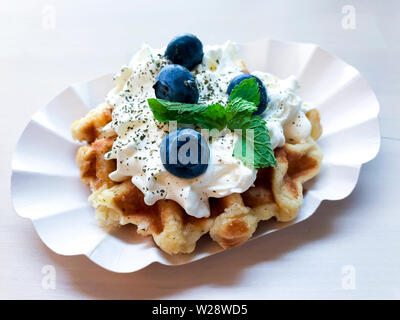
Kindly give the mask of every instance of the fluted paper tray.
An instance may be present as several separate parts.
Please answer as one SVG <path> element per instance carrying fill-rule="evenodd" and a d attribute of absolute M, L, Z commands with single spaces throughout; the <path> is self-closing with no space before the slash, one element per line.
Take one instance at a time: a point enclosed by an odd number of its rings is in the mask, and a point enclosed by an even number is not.
<path fill-rule="evenodd" d="M 104 100 L 107 92 L 113 87 L 112 75 L 105 75 L 84 83 L 69 87 L 58 95 L 46 106 L 35 114 L 20 138 L 13 157 L 11 190 L 14 207 L 19 215 L 31 219 L 40 237 L 46 245 L 58 254 L 67 255 L 83 254 L 102 267 L 115 272 L 134 272 L 154 262 L 170 265 L 182 264 L 204 258 L 223 250 L 206 235 L 200 240 L 194 254 L 169 256 L 157 248 L 150 238 L 137 235 L 134 227 L 124 227 L 115 232 L 108 232 L 99 227 L 94 216 L 94 209 L 88 205 L 89 189 L 79 180 L 79 172 L 75 162 L 75 154 L 80 144 L 73 140 L 70 133 L 70 125 Z M 253 238 L 259 237 L 299 222 L 311 216 L 323 200 L 338 200 L 348 196 L 355 187 L 362 164 L 374 158 L 379 150 L 380 136 L 378 120 L 379 104 L 373 92 L 357 70 L 314 44 L 292 43 L 270 40 L 264 40 L 241 45 L 241 55 L 250 71 L 257 70 L 268 72 L 283 78 L 293 74 L 297 77 L 301 86 L 298 93 L 302 99 L 316 105 L 320 111 L 324 134 L 317 142 L 325 153 L 320 175 L 305 185 L 304 203 L 297 218 L 289 223 L 279 223 L 271 220 L 260 224 Z M 244 250 L 244 244 L 239 250 Z"/>

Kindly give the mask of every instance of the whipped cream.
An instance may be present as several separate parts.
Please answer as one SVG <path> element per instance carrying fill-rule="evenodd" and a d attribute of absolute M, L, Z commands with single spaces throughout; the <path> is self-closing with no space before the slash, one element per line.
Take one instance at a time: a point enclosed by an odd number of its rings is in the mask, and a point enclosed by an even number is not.
<path fill-rule="evenodd" d="M 180 204 L 188 214 L 198 218 L 210 216 L 209 197 L 219 198 L 234 193 L 242 193 L 252 186 L 256 178 L 257 169 L 244 165 L 242 161 L 232 156 L 234 144 L 238 138 L 235 133 L 225 130 L 214 137 L 209 137 L 210 158 L 206 172 L 196 178 L 185 179 L 174 176 L 165 169 L 162 163 L 160 153 L 160 145 L 163 138 L 168 132 L 176 129 L 165 123 L 158 122 L 154 117 L 147 103 L 147 98 L 155 98 L 153 85 L 160 70 L 168 63 L 163 56 L 164 49 L 154 49 L 144 44 L 141 49 L 114 79 L 116 86 L 108 93 L 107 100 L 114 108 L 111 121 L 103 130 L 105 134 L 118 135 L 110 152 L 105 155 L 106 159 L 117 159 L 117 169 L 109 175 L 114 182 L 130 179 L 135 186 L 143 192 L 145 204 L 150 205 L 161 199 L 171 199 Z M 284 145 L 285 141 L 301 142 L 310 135 L 311 125 L 305 115 L 307 107 L 295 93 L 298 85 L 293 76 L 283 81 L 267 73 L 253 72 L 266 86 L 271 100 L 263 116 L 267 123 L 273 148 Z M 243 71 L 244 66 L 238 56 L 238 47 L 229 41 L 222 45 L 205 47 L 203 62 L 192 71 L 195 75 L 199 91 L 199 103 L 227 103 L 228 98 L 226 90 L 231 80 Z"/>
<path fill-rule="evenodd" d="M 273 149 L 283 146 L 287 140 L 290 143 L 302 143 L 311 135 L 311 124 L 305 113 L 314 108 L 308 104 L 303 102 L 301 98 L 295 93 L 299 86 L 295 76 L 290 76 L 286 79 L 282 80 L 271 74 L 257 71 L 251 73 L 258 77 L 263 83 L 266 86 L 270 100 L 266 109 L 262 116 L 267 123 L 267 125 L 271 139 L 271 144 Z"/>

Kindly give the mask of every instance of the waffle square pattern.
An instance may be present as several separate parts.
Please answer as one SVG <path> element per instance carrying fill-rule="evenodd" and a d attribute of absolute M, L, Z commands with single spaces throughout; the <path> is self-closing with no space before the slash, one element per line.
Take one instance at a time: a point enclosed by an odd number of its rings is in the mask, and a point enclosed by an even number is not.
<path fill-rule="evenodd" d="M 104 136 L 101 129 L 112 120 L 112 107 L 105 102 L 91 111 L 84 117 L 75 121 L 72 125 L 72 134 L 75 139 L 87 143 L 78 149 L 76 159 L 80 172 L 81 181 L 90 187 L 91 191 L 89 202 L 95 209 L 95 215 L 101 226 L 107 228 L 115 228 L 128 224 L 136 225 L 138 234 L 145 236 L 152 236 L 156 244 L 164 251 L 170 254 L 190 253 L 194 251 L 198 240 L 206 233 L 224 249 L 239 246 L 251 238 L 259 223 L 273 218 L 283 223 L 295 219 L 303 203 L 303 184 L 317 175 L 320 170 L 323 154 L 316 142 L 322 132 L 318 110 L 314 109 L 306 114 L 312 126 L 311 136 L 305 142 L 294 144 L 286 143 L 283 147 L 279 147 L 274 150 L 277 163 L 275 167 L 259 169 L 254 185 L 242 194 L 234 193 L 222 198 L 210 198 L 211 216 L 206 218 L 196 218 L 187 214 L 181 206 L 172 200 L 160 200 L 151 206 L 145 204 L 143 194 L 129 179 L 121 182 L 112 181 L 108 175 L 116 169 L 116 159 L 105 160 L 104 156 L 111 148 L 116 136 Z"/>

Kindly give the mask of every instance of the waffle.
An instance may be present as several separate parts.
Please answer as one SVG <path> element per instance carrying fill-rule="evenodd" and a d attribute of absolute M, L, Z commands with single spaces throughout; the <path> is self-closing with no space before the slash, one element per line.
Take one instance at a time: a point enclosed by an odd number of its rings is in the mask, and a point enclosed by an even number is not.
<path fill-rule="evenodd" d="M 156 244 L 164 251 L 170 254 L 188 253 L 193 252 L 200 237 L 206 233 L 224 249 L 239 246 L 249 239 L 255 231 L 259 222 L 274 218 L 283 222 L 293 220 L 297 215 L 303 203 L 303 184 L 318 174 L 322 159 L 322 152 L 315 141 L 323 133 L 317 109 L 308 112 L 307 116 L 312 125 L 311 137 L 303 143 L 295 144 L 286 143 L 283 147 L 275 149 L 277 163 L 276 167 L 259 169 L 254 186 L 241 194 L 232 194 L 223 198 L 210 198 L 211 215 L 207 218 L 197 218 L 190 216 L 173 200 L 160 200 L 151 206 L 145 204 L 142 192 L 128 180 L 118 183 L 111 180 L 108 175 L 116 169 L 116 160 L 104 160 L 104 154 L 111 149 L 115 137 L 102 136 L 101 128 L 111 120 L 111 106 L 102 103 L 85 117 L 72 123 L 72 136 L 79 141 L 86 141 L 88 145 L 80 146 L 76 156 L 82 182 L 90 186 L 92 193 L 89 198 L 89 203 L 95 208 L 97 220 L 103 227 L 116 227 L 128 224 L 136 224 L 138 233 L 144 236 L 152 236 Z"/>

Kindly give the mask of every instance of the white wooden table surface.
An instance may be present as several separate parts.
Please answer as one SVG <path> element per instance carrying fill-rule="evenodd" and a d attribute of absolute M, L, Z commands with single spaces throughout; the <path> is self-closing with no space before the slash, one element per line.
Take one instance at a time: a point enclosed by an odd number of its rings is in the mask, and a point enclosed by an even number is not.
<path fill-rule="evenodd" d="M 1 102 L 0 137 L 0 298 L 75 299 L 100 298 L 165 298 L 170 299 L 257 298 L 400 298 L 400 132 L 399 128 L 400 118 L 400 1 L 317 1 L 217 1 L 213 0 L 191 1 L 77 1 L 21 1 L 2 0 L 0 6 L 0 96 Z M 364 166 L 356 189 L 346 200 L 335 202 L 325 202 L 309 220 L 241 247 L 192 264 L 176 267 L 154 265 L 132 274 L 116 274 L 103 270 L 82 256 L 69 257 L 59 256 L 46 248 L 36 234 L 30 221 L 19 217 L 13 210 L 9 194 L 11 158 L 17 140 L 33 113 L 69 84 L 86 80 L 107 72 L 117 72 L 144 40 L 156 47 L 164 45 L 175 35 L 183 32 L 193 32 L 205 43 L 219 43 L 228 39 L 243 42 L 267 37 L 295 41 L 316 43 L 359 69 L 373 88 L 381 104 L 380 112 L 382 143 L 378 157 Z M 42 285 L 46 265 L 54 266 L 56 273 L 55 288 Z M 355 24 L 345 18 L 354 16 Z"/>

